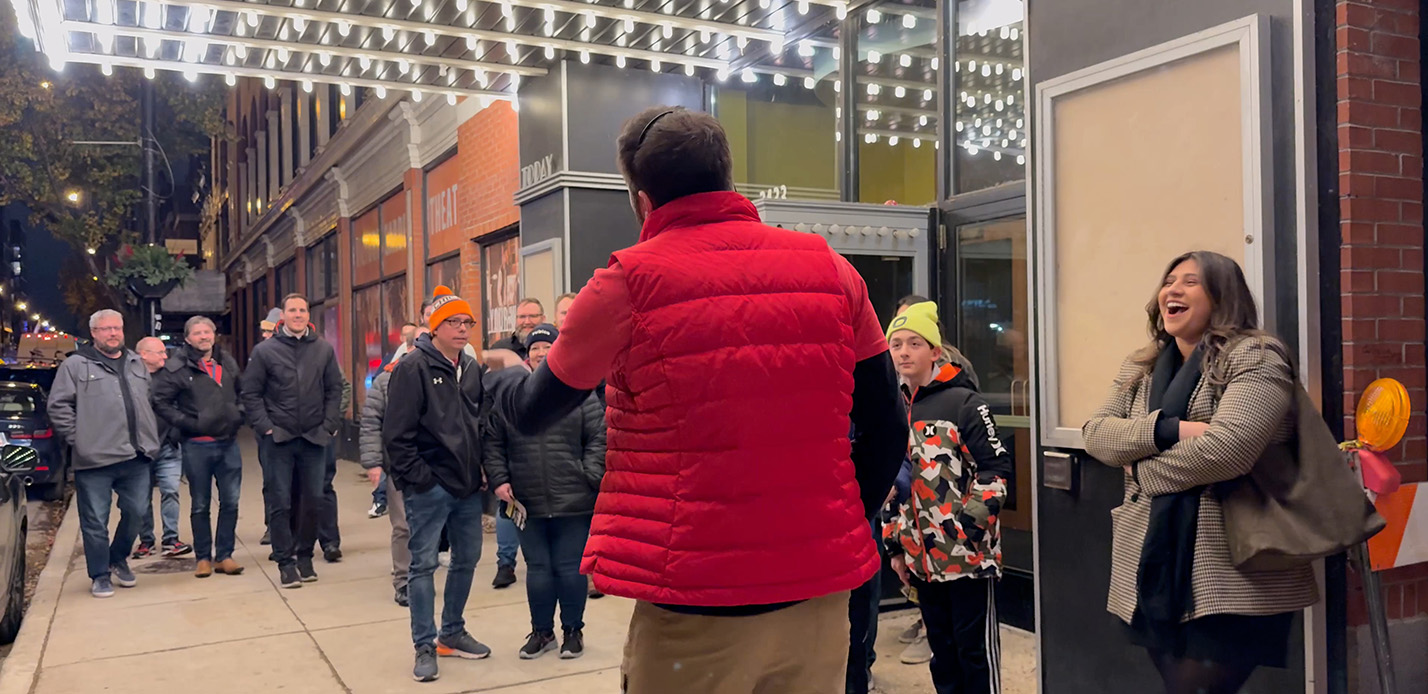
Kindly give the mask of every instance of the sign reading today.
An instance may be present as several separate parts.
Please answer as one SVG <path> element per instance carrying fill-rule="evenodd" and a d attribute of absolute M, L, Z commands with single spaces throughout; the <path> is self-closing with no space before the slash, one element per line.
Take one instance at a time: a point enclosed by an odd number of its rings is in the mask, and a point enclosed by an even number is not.
<path fill-rule="evenodd" d="M 553 153 L 538 159 L 531 164 L 521 167 L 520 172 L 522 189 L 533 186 L 554 175 Z"/>

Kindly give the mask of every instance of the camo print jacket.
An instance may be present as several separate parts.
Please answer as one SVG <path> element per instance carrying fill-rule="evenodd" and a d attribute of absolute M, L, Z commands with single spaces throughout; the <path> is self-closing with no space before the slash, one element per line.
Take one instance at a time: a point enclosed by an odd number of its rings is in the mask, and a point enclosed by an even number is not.
<path fill-rule="evenodd" d="M 1007 492 L 1007 483 L 1014 471 L 1012 455 L 998 436 L 991 411 L 967 375 L 954 365 L 943 365 L 929 385 L 914 389 L 903 385 L 904 395 L 909 402 L 909 453 L 912 469 L 911 493 L 892 520 L 883 525 L 883 541 L 889 553 L 902 553 L 913 575 L 930 583 L 968 577 L 1000 577 L 1002 558 L 998 517 Z"/>

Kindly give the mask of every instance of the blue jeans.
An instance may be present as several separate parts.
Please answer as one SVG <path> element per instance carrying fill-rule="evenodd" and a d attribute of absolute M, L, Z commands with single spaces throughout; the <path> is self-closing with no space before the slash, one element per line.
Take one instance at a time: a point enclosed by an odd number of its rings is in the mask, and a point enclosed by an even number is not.
<path fill-rule="evenodd" d="M 378 483 L 372 493 L 373 504 L 387 505 L 387 483 L 388 479 L 387 474 L 383 469 Z"/>
<path fill-rule="evenodd" d="M 133 546 L 150 492 L 150 461 L 141 457 L 120 463 L 92 469 L 75 470 L 75 486 L 87 569 L 91 579 L 109 575 L 111 565 L 127 566 L 127 558 Z M 113 495 L 117 495 L 121 515 L 112 543 L 109 538 L 108 527 Z"/>
<path fill-rule="evenodd" d="M 497 549 L 497 566 L 515 568 L 517 553 L 520 547 L 521 534 L 513 520 L 506 516 L 505 511 L 507 506 L 505 502 L 499 502 L 496 527 Z"/>
<path fill-rule="evenodd" d="M 152 464 L 152 483 L 158 486 L 160 493 L 160 505 L 162 524 L 162 544 L 170 544 L 179 541 L 179 517 L 180 509 L 179 496 L 180 478 L 183 462 L 179 446 L 171 444 L 164 444 L 158 457 Z M 155 545 L 154 520 L 152 497 L 145 506 L 139 537 L 140 543 L 150 546 Z"/>
<path fill-rule="evenodd" d="M 421 493 L 410 489 L 402 492 L 410 532 L 409 545 L 411 560 L 408 585 L 412 635 L 415 646 L 433 644 L 439 633 L 433 621 L 435 605 L 434 573 L 438 566 L 438 549 L 442 528 L 446 527 L 451 546 L 451 559 L 446 578 L 440 636 L 454 636 L 465 630 L 464 610 L 470 591 L 475 567 L 481 555 L 483 502 L 480 493 L 461 499 L 456 498 L 438 483 Z"/>
<path fill-rule="evenodd" d="M 580 564 L 591 526 L 592 514 L 578 516 L 551 518 L 530 518 L 518 533 L 527 564 L 527 593 L 533 632 L 553 632 L 556 607 L 560 606 L 562 627 L 566 630 L 584 629 L 583 615 L 588 595 L 587 579 L 580 573 Z"/>
<path fill-rule="evenodd" d="M 189 482 L 191 497 L 191 523 L 196 560 L 216 560 L 220 562 L 233 556 L 242 476 L 242 461 L 236 440 L 212 442 L 188 442 L 183 447 L 185 469 Z M 215 481 L 218 490 L 219 506 L 215 548 L 214 530 L 211 520 L 211 502 Z"/>

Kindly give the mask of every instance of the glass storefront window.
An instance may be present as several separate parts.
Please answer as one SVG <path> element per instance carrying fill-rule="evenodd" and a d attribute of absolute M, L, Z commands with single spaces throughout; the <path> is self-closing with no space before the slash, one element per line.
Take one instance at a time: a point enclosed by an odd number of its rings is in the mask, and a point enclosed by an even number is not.
<path fill-rule="evenodd" d="M 768 193 L 792 199 L 839 200 L 838 149 L 838 97 L 834 84 L 838 77 L 839 56 L 834 48 L 803 41 L 776 58 L 780 68 L 812 71 L 810 78 L 776 77 L 765 74 L 739 73 L 714 86 L 713 111 L 726 131 L 733 152 L 734 178 L 738 190 L 753 199 Z M 837 24 L 832 22 L 814 36 L 821 42 L 836 41 Z"/>
<path fill-rule="evenodd" d="M 385 312 L 383 326 L 385 338 L 383 355 L 392 354 L 401 340 L 400 334 L 402 325 L 413 320 L 413 316 L 409 315 L 406 277 L 403 275 L 386 281 L 382 284 L 383 302 Z"/>
<path fill-rule="evenodd" d="M 385 277 L 405 271 L 408 254 L 407 250 L 408 232 L 407 202 L 405 192 L 398 192 L 380 204 L 382 247 L 382 275 Z"/>
<path fill-rule="evenodd" d="M 286 296 L 291 293 L 297 292 L 297 279 L 296 264 L 295 260 L 290 260 L 278 267 L 275 273 L 275 296 L 279 302 Z"/>
<path fill-rule="evenodd" d="M 936 158 L 938 126 L 936 96 L 938 85 L 936 0 L 888 1 L 874 3 L 859 16 L 849 16 L 849 24 L 858 26 L 855 94 L 857 109 L 859 201 L 875 203 L 895 202 L 904 205 L 925 205 L 936 201 Z"/>
<path fill-rule="evenodd" d="M 321 302 L 336 295 L 338 266 L 337 249 L 337 238 L 335 234 L 329 234 L 316 244 L 307 248 L 307 270 L 308 276 L 307 293 L 314 302 Z"/>
<path fill-rule="evenodd" d="M 366 283 L 379 279 L 381 272 L 381 229 L 378 210 L 374 208 L 352 222 L 353 283 Z"/>
<path fill-rule="evenodd" d="M 1025 103 L 1026 81 L 1022 31 L 1025 6 L 1021 0 L 983 0 L 959 3 L 957 14 L 958 35 L 956 43 L 956 58 L 951 83 L 956 85 L 954 130 L 956 193 L 974 191 L 1025 178 L 1025 157 L 1028 141 Z"/>
<path fill-rule="evenodd" d="M 382 366 L 384 331 L 382 325 L 383 320 L 380 284 L 353 291 L 353 320 L 352 343 L 354 371 L 353 378 L 353 403 L 365 402 L 366 391 Z"/>
<path fill-rule="evenodd" d="M 461 285 L 461 260 L 459 255 L 455 255 L 432 263 L 427 267 L 427 281 L 426 285 L 429 289 L 428 293 L 440 284 L 446 286 L 459 296 L 462 294 Z"/>

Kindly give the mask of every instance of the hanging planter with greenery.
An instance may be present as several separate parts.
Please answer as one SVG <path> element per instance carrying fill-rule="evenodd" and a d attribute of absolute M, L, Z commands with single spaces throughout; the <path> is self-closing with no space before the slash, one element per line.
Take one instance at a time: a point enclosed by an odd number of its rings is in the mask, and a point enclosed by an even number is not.
<path fill-rule="evenodd" d="M 193 276 L 193 270 L 181 255 L 172 255 L 164 246 L 152 245 L 135 246 L 126 244 L 115 257 L 117 266 L 109 271 L 106 280 L 112 287 L 127 288 L 144 298 L 160 298 Z"/>

